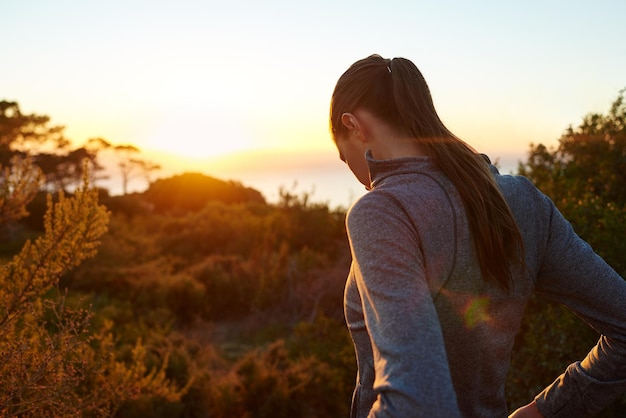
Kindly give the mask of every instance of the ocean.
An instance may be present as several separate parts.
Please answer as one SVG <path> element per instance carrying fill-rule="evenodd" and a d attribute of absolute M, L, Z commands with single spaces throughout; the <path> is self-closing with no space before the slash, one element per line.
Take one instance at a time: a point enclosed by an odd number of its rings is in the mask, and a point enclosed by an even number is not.
<path fill-rule="evenodd" d="M 271 156 L 241 157 L 236 164 L 223 164 L 209 161 L 193 166 L 188 165 L 184 167 L 176 164 L 166 166 L 154 175 L 154 179 L 164 178 L 185 172 L 199 172 L 222 180 L 239 182 L 262 193 L 269 203 L 279 202 L 281 189 L 298 196 L 308 195 L 309 202 L 327 204 L 331 209 L 348 207 L 366 192 L 365 187 L 358 182 L 346 165 L 339 160 L 335 154 L 312 154 L 306 157 L 283 154 L 275 154 Z M 502 174 L 516 173 L 518 162 L 524 158 L 518 153 L 495 158 Z M 109 180 L 101 182 L 100 186 L 108 188 L 110 194 L 121 194 L 121 181 L 113 175 Z M 149 186 L 143 177 L 135 177 L 129 184 L 129 192 L 142 192 Z"/>
<path fill-rule="evenodd" d="M 365 187 L 358 182 L 346 165 L 333 154 L 332 159 L 311 158 L 310 161 L 291 164 L 286 164 L 275 161 L 266 165 L 258 165 L 247 169 L 226 171 L 222 173 L 217 170 L 214 176 L 223 179 L 240 181 L 243 185 L 254 188 L 262 193 L 268 201 L 274 203 L 278 201 L 280 196 L 279 190 L 281 189 L 300 196 L 306 193 L 310 202 L 326 203 L 331 208 L 348 208 L 352 203 L 366 192 Z M 517 172 L 518 162 L 524 159 L 522 155 L 512 154 L 494 158 L 502 174 L 511 174 Z"/>

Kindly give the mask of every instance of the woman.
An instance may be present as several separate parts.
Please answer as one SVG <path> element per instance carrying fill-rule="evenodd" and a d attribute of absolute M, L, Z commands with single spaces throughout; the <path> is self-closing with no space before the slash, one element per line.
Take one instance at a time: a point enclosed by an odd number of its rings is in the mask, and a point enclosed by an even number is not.
<path fill-rule="evenodd" d="M 351 206 L 346 221 L 353 260 L 345 291 L 345 317 L 357 352 L 358 374 L 352 405 L 352 417 L 504 417 L 508 415 L 504 389 L 513 345 L 527 300 L 534 291 L 566 305 L 603 335 L 586 358 L 569 366 L 563 374 L 526 406 L 513 413 L 512 417 L 579 417 L 596 413 L 626 390 L 626 282 L 580 239 L 548 198 L 523 177 L 499 175 L 494 167 L 446 128 L 436 114 L 426 82 L 412 62 L 402 58 L 386 59 L 374 54 L 353 64 L 338 80 L 331 101 L 330 122 L 332 134 L 340 155 L 360 182 L 371 190 Z"/>

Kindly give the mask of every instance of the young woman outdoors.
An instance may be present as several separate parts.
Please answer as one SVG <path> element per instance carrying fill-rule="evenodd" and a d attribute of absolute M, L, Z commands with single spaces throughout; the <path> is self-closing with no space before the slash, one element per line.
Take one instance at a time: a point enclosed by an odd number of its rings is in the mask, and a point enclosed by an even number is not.
<path fill-rule="evenodd" d="M 507 417 L 505 387 L 513 344 L 529 297 L 535 292 L 569 307 L 602 336 L 586 357 L 566 367 L 562 375 L 510 417 L 585 417 L 598 412 L 626 391 L 626 282 L 579 237 L 550 200 L 522 176 L 500 175 L 488 161 L 447 129 L 437 115 L 426 82 L 415 65 L 405 58 L 386 59 L 374 54 L 353 64 L 338 80 L 331 99 L 330 128 L 341 158 L 369 191 L 350 207 L 346 221 L 353 261 L 345 289 L 345 318 L 356 349 L 358 373 L 352 404 L 352 417 Z"/>

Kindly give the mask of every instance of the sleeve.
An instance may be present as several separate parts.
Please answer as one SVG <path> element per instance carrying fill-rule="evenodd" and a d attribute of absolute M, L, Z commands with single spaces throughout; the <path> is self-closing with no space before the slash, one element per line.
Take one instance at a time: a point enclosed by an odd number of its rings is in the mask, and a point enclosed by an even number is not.
<path fill-rule="evenodd" d="M 597 413 L 605 408 L 626 390 L 626 282 L 581 239 L 548 198 L 543 196 L 549 228 L 543 261 L 540 267 L 537 283 L 537 290 L 546 297 L 568 307 L 600 334 L 599 341 L 582 361 L 571 364 L 562 375 L 536 397 L 538 407 L 545 417 L 566 418 L 586 417 Z"/>
<path fill-rule="evenodd" d="M 437 315 L 425 276 L 422 257 L 417 236 L 407 216 L 399 206 L 379 195 L 374 200 L 368 195 L 352 208 L 347 218 L 348 234 L 352 251 L 356 284 L 361 295 L 365 322 L 373 350 L 375 378 L 373 388 L 377 396 L 368 417 L 447 417 L 452 418 L 460 416 L 446 355 L 443 338 Z"/>

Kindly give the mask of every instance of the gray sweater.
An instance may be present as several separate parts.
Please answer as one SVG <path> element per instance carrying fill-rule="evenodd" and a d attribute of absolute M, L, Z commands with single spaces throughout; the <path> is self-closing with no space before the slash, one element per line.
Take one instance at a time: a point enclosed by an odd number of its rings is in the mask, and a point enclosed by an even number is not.
<path fill-rule="evenodd" d="M 573 364 L 536 398 L 540 411 L 547 417 L 570 418 L 588 416 L 599 411 L 626 390 L 626 282 L 577 235 L 548 198 L 523 177 L 498 174 L 495 168 L 491 168 L 523 234 L 527 269 L 514 272 L 514 288 L 508 293 L 482 279 L 476 259 L 463 205 L 454 186 L 434 165 L 428 157 L 376 161 L 367 153 L 372 189 L 350 208 L 346 221 L 353 261 L 346 285 L 344 305 L 346 321 L 356 349 L 358 373 L 352 404 L 352 417 L 506 417 L 505 380 L 509 369 L 511 352 L 528 298 L 534 292 L 566 305 L 601 335 L 598 343 L 582 361 Z"/>

